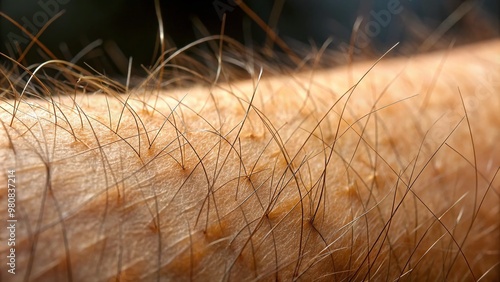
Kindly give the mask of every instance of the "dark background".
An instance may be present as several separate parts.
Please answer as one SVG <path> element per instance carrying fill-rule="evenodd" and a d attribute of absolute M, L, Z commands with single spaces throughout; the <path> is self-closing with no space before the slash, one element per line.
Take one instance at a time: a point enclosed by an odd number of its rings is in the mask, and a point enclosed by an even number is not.
<path fill-rule="evenodd" d="M 43 15 L 53 16 L 56 12 L 65 11 L 41 33 L 40 40 L 57 58 L 65 59 L 113 76 L 126 75 L 128 58 L 133 56 L 133 64 L 136 73 L 152 65 L 158 57 L 158 23 L 154 0 L 42 0 L 38 1 L 0 0 L 0 10 L 23 26 L 39 31 L 46 20 Z M 369 41 L 360 43 L 355 55 L 362 57 L 377 57 L 397 42 L 401 42 L 396 54 L 412 53 L 448 47 L 452 41 L 459 44 L 500 36 L 498 26 L 500 14 L 498 0 L 469 1 L 449 0 L 438 1 L 434 0 L 401 0 L 402 13 L 392 16 L 388 25 L 380 28 L 376 35 L 368 37 Z M 245 4 L 276 31 L 281 39 L 301 58 L 312 48 L 318 49 L 328 38 L 332 40 L 328 49 L 346 53 L 341 44 L 349 44 L 354 23 L 357 17 L 364 17 L 360 27 L 361 31 L 373 17 L 371 13 L 387 9 L 388 1 L 370 1 L 352 0 L 348 1 L 304 0 L 266 1 L 246 0 Z M 226 14 L 225 34 L 264 54 L 266 49 L 273 50 L 274 58 L 285 50 L 266 40 L 266 33 L 239 7 L 231 0 L 187 1 L 160 1 L 162 17 L 164 23 L 167 46 L 179 48 L 207 35 L 220 33 L 222 22 L 220 16 L 225 8 Z M 0 17 L 0 51 L 16 59 L 29 45 L 26 34 L 4 17 Z M 51 59 L 47 53 L 34 44 L 23 60 L 23 64 L 31 64 Z M 447 20 L 455 23 L 443 33 L 435 43 L 427 44 L 431 35 Z M 7 64 L 7 59 L 1 58 L 3 64 Z M 284 55 L 282 61 L 288 61 Z"/>

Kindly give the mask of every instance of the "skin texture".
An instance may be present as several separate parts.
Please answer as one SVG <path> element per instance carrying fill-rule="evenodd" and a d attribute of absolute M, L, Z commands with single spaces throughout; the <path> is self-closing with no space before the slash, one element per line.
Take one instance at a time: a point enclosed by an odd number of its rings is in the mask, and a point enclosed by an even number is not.
<path fill-rule="evenodd" d="M 386 59 L 332 69 L 277 76 L 255 75 L 253 80 L 172 90 L 139 89 L 129 93 L 81 94 L 35 98 L 3 99 L 0 103 L 0 215 L 7 216 L 7 170 L 16 170 L 16 275 L 9 274 L 5 268 L 8 232 L 0 232 L 0 256 L 2 260 L 2 280 L 72 281 L 169 281 L 254 281 L 293 280 L 358 281 L 363 280 L 444 281 L 498 280 L 500 273 L 499 243 L 500 159 L 500 40 L 479 44 L 412 58 Z"/>

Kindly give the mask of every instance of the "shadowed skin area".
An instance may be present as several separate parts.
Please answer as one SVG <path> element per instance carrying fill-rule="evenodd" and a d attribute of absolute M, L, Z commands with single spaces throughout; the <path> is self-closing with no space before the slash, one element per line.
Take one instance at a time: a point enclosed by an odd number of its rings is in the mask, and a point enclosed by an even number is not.
<path fill-rule="evenodd" d="M 205 281 L 303 280 L 348 281 L 373 280 L 449 281 L 494 280 L 499 279 L 499 249 L 500 151 L 500 40 L 410 58 L 386 59 L 333 69 L 267 77 L 265 72 L 253 80 L 167 91 L 144 89 L 125 94 L 72 94 L 34 99 L 1 100 L 0 105 L 0 214 L 7 217 L 7 170 L 16 169 L 16 275 L 9 274 L 5 268 L 8 234 L 4 227 L 0 235 L 1 278 L 11 281 L 85 281 L 186 280 Z"/>

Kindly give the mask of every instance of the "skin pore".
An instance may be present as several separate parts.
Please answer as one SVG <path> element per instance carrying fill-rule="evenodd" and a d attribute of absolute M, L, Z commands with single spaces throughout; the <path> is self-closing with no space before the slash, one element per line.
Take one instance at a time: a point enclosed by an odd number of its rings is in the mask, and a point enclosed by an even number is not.
<path fill-rule="evenodd" d="M 492 41 L 409 58 L 386 59 L 330 69 L 270 76 L 264 71 L 249 80 L 228 83 L 218 82 L 171 90 L 142 87 L 122 95 L 105 86 L 96 93 L 84 93 L 79 86 L 67 94 L 33 98 L 17 95 L 15 99 L 5 97 L 0 100 L 0 215 L 7 216 L 8 170 L 15 170 L 16 187 L 15 276 L 6 271 L 9 232 L 0 231 L 1 278 L 10 281 L 34 280 L 41 281 L 164 281 L 255 281 L 323 280 L 328 281 L 392 280 L 417 281 L 495 281 L 500 275 L 499 257 L 500 141 L 500 40 Z"/>

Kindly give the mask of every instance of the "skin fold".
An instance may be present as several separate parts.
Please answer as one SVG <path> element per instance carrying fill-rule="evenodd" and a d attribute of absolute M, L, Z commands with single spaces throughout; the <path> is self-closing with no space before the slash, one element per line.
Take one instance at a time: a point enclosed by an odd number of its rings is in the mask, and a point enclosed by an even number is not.
<path fill-rule="evenodd" d="M 122 94 L 104 88 L 98 93 L 79 93 L 77 86 L 72 93 L 35 98 L 1 99 L 0 104 L 0 216 L 7 218 L 9 170 L 15 170 L 15 258 L 15 274 L 7 273 L 9 231 L 4 226 L 0 234 L 1 281 L 256 281 L 322 280 L 327 281 L 395 280 L 410 281 L 494 281 L 500 278 L 499 236 L 500 168 L 500 40 L 492 41 L 409 58 L 385 59 L 329 69 L 270 76 L 265 70 L 251 80 L 203 85 L 171 90 L 141 88 Z"/>

